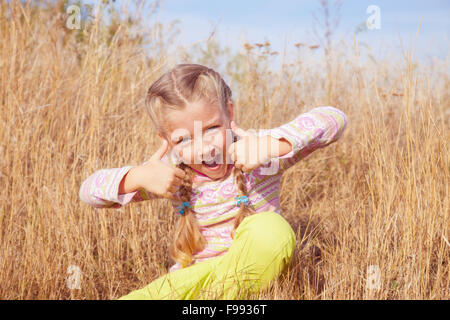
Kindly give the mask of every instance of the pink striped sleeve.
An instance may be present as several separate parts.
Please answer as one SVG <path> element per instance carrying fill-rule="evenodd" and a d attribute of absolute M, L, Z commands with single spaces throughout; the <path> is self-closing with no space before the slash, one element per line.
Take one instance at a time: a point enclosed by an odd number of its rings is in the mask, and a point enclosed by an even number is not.
<path fill-rule="evenodd" d="M 141 190 L 125 194 L 118 194 L 119 186 L 121 181 L 125 175 L 133 166 L 126 166 L 121 168 L 103 169 L 96 171 L 85 180 L 82 184 L 79 191 L 79 196 L 82 201 L 96 208 L 118 208 L 127 204 L 130 202 L 136 202 L 158 198 L 157 196 L 144 190 Z"/>
<path fill-rule="evenodd" d="M 334 107 L 328 106 L 320 106 L 300 115 L 293 120 L 277 128 L 258 131 L 259 136 L 268 134 L 277 139 L 284 138 L 291 143 L 292 149 L 289 153 L 280 157 L 273 159 L 270 164 L 260 167 L 263 171 L 270 167 L 278 169 L 272 174 L 281 173 L 292 166 L 300 160 L 304 158 L 317 149 L 322 148 L 338 140 L 342 135 L 347 125 L 347 117 L 344 112 Z"/>

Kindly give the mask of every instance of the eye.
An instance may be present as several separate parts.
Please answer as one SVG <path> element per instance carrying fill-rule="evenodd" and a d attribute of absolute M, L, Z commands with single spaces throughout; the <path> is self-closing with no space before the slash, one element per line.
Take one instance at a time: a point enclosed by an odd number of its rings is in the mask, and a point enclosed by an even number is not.
<path fill-rule="evenodd" d="M 183 144 L 187 143 L 190 139 L 190 137 L 184 137 L 176 143 L 177 145 L 181 143 L 182 144 Z"/>
<path fill-rule="evenodd" d="M 221 127 L 219 125 L 215 125 L 215 126 L 209 128 L 206 130 L 210 130 L 215 129 Z"/>

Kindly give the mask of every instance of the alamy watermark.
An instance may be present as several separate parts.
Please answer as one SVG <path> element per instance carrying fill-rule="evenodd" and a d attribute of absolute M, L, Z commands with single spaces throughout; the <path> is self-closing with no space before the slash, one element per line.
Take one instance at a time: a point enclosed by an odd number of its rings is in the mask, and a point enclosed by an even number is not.
<path fill-rule="evenodd" d="M 81 288 L 81 277 L 82 275 L 81 270 L 78 266 L 74 265 L 70 265 L 67 269 L 66 273 L 70 275 L 66 278 L 66 284 L 69 289 L 72 290 L 77 289 L 75 290 L 80 290 Z"/>
<path fill-rule="evenodd" d="M 381 274 L 380 269 L 378 265 L 371 265 L 367 267 L 366 275 L 367 273 L 366 287 L 367 289 L 372 290 L 379 290 L 381 287 Z"/>
<path fill-rule="evenodd" d="M 72 30 L 77 29 L 77 30 L 81 29 L 81 9 L 79 6 L 75 5 L 71 5 L 66 8 L 66 13 L 68 16 L 66 23 L 67 28 Z"/>
<path fill-rule="evenodd" d="M 377 29 L 377 30 L 381 29 L 381 11 L 379 6 L 375 5 L 369 5 L 366 10 L 366 13 L 371 15 L 367 18 L 366 22 L 366 26 L 368 30 L 372 30 Z"/>
<path fill-rule="evenodd" d="M 254 129 L 245 130 L 246 137 L 239 137 L 230 129 L 225 129 L 225 144 L 223 144 L 223 138 L 221 130 L 212 128 L 212 130 L 209 129 L 202 133 L 202 121 L 195 120 L 194 123 L 193 139 L 190 132 L 187 129 L 181 128 L 175 130 L 171 133 L 170 138 L 174 146 L 170 152 L 170 156 L 173 162 L 177 164 L 183 162 L 186 164 L 200 164 L 204 161 L 209 162 L 213 161 L 217 164 L 223 164 L 225 159 L 225 164 L 235 164 L 228 149 L 237 136 L 238 141 L 242 139 L 240 143 L 240 150 L 250 150 L 253 143 L 258 143 L 257 152 L 252 153 L 246 152 L 244 161 L 249 165 L 258 164 L 262 166 L 260 171 L 262 175 L 272 175 L 277 173 L 279 169 L 279 162 L 278 158 L 279 152 L 279 143 L 271 143 L 276 140 L 261 140 L 262 136 Z M 188 157 L 183 157 L 183 154 L 191 152 L 193 149 L 193 155 L 190 160 Z M 268 153 L 273 156 L 268 158 Z"/>

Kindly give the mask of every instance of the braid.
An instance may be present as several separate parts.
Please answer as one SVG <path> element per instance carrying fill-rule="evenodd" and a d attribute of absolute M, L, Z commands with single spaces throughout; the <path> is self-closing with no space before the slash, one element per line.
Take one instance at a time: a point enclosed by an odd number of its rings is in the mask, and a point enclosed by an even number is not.
<path fill-rule="evenodd" d="M 234 238 L 234 233 L 244 218 L 257 212 L 254 211 L 254 210 L 246 206 L 246 204 L 241 202 L 239 211 L 235 219 L 234 228 L 231 234 L 232 238 Z M 238 189 L 238 195 L 241 196 L 247 196 L 247 191 L 246 186 L 244 182 L 244 176 L 242 170 L 238 168 L 234 167 L 233 168 L 233 174 L 236 179 L 236 181 Z"/>
<path fill-rule="evenodd" d="M 184 267 L 188 266 L 192 261 L 192 256 L 196 250 L 201 251 L 206 244 L 206 240 L 201 233 L 193 211 L 190 207 L 184 207 L 184 214 L 180 217 L 175 234 L 174 241 L 170 253 L 172 258 Z M 182 185 L 179 187 L 181 199 L 184 203 L 184 201 L 190 202 L 194 172 L 191 168 L 183 163 L 181 163 L 176 166 L 185 171 L 186 174 Z"/>

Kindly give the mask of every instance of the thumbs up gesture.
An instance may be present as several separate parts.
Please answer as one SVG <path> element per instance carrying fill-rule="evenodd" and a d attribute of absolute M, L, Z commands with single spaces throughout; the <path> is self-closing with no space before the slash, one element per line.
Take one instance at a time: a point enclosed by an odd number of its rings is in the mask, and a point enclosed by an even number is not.
<path fill-rule="evenodd" d="M 142 165 L 132 168 L 125 177 L 126 179 L 123 186 L 124 193 L 127 193 L 139 188 L 143 188 L 147 191 L 163 197 L 165 198 L 174 199 L 174 195 L 182 183 L 186 173 L 181 169 L 177 167 L 173 167 L 165 163 L 161 160 L 168 151 L 168 142 L 163 138 L 162 144 L 158 150 L 153 154 L 149 160 Z"/>
<path fill-rule="evenodd" d="M 177 167 L 173 167 L 161 161 L 161 160 L 168 150 L 168 142 L 163 138 L 162 144 L 158 150 L 153 154 L 149 161 L 142 166 L 141 172 L 142 176 L 141 181 L 141 186 L 148 191 L 167 198 L 173 198 L 173 194 L 177 191 L 179 186 L 181 185 L 185 176 L 185 172 L 181 169 Z"/>
<path fill-rule="evenodd" d="M 238 126 L 233 120 L 231 123 L 231 129 L 240 139 L 229 146 L 228 153 L 235 166 L 245 172 L 250 172 L 260 166 L 269 162 L 271 158 L 278 156 L 278 140 L 268 135 L 260 137 L 253 132 L 255 130 L 244 130 Z"/>

